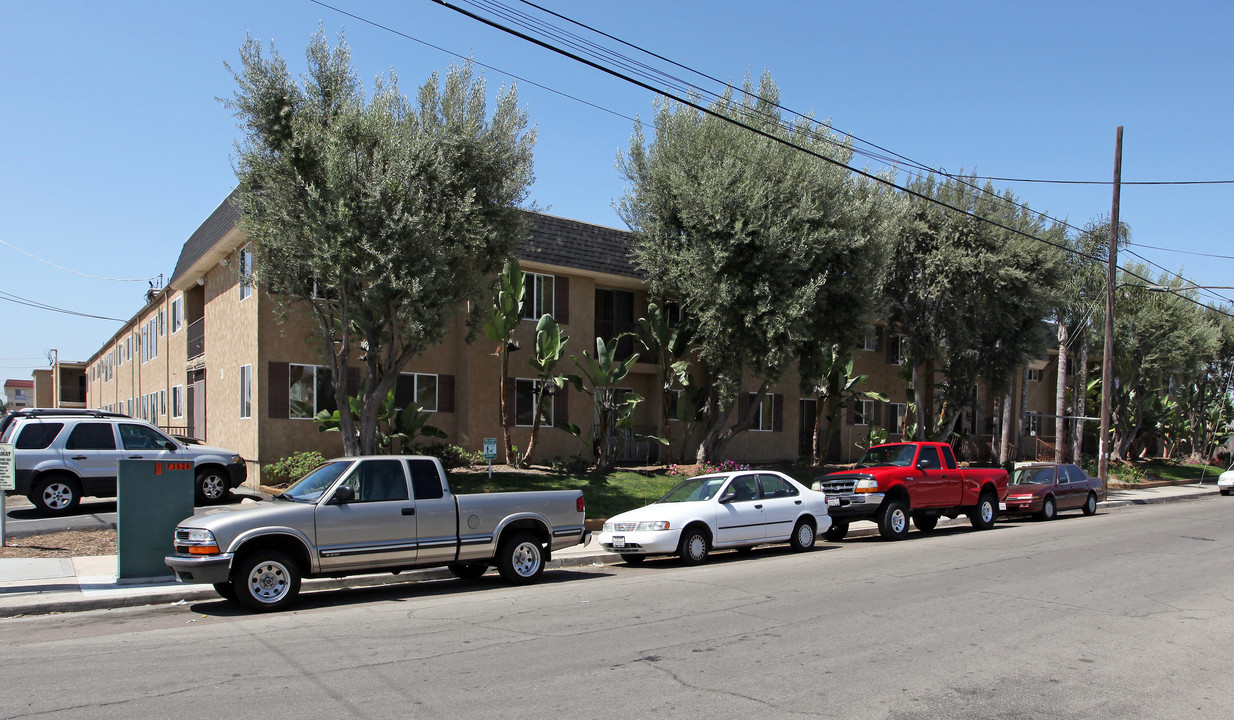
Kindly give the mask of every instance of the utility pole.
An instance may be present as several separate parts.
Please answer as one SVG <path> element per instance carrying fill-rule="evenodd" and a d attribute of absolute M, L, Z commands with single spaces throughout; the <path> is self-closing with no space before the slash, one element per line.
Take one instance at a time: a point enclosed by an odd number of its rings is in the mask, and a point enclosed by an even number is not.
<path fill-rule="evenodd" d="M 1114 321 L 1118 238 L 1119 238 L 1119 212 L 1123 126 L 1117 126 L 1116 139 L 1108 265 L 1108 276 L 1106 292 L 1106 315 L 1102 377 L 1101 422 L 1099 444 L 1098 472 L 1103 485 L 1108 487 L 1109 471 L 1111 405 L 1113 385 L 1112 381 Z"/>

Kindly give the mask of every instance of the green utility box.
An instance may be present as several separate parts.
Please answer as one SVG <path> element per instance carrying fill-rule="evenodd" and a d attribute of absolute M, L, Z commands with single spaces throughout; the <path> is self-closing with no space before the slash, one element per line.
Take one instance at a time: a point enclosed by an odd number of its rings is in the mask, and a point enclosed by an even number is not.
<path fill-rule="evenodd" d="M 118 470 L 117 523 L 118 579 L 146 579 L 169 576 L 170 571 L 163 561 L 164 557 L 174 553 L 174 532 L 177 524 L 194 513 L 194 470 L 192 461 L 120 460 Z"/>

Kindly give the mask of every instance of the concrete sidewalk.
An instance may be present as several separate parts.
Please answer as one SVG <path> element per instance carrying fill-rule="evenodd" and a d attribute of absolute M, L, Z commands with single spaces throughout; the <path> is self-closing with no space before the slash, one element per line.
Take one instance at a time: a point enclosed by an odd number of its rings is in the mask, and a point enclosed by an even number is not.
<path fill-rule="evenodd" d="M 117 577 L 117 555 L 65 559 L 45 558 L 21 559 L 0 559 L 0 617 L 8 617 L 220 599 L 211 586 L 178 584 L 169 577 L 119 581 Z M 1111 490 L 1106 501 L 1099 504 L 1099 510 L 1131 505 L 1141 505 L 1217 496 L 1215 481 L 1209 484 Z M 338 579 L 311 579 L 303 581 L 302 592 L 347 588 L 372 587 L 454 577 L 444 567 L 393 574 L 388 573 L 354 576 Z M 546 569 L 619 562 L 619 557 L 600 548 L 594 539 L 590 544 L 556 552 Z M 848 537 L 876 536 L 877 530 L 873 522 L 861 521 L 851 524 Z M 967 524 L 966 518 L 940 522 L 939 527 Z"/>

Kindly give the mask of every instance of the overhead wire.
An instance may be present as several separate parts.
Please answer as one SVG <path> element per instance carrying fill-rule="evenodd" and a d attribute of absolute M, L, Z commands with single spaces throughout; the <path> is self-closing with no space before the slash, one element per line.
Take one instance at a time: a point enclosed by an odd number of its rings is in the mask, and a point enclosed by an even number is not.
<path fill-rule="evenodd" d="M 128 321 L 122 319 L 85 313 L 66 309 L 31 300 L 5 291 L 0 291 L 0 300 L 5 300 L 17 304 L 59 313 L 87 318 L 113 321 L 123 323 Z"/>
<path fill-rule="evenodd" d="M 57 269 L 91 279 L 122 282 L 147 282 L 153 280 L 153 277 L 141 278 L 116 278 L 93 275 L 77 271 L 51 262 L 18 247 L 4 240 L 0 240 L 0 244 L 4 245 L 18 252 Z"/>

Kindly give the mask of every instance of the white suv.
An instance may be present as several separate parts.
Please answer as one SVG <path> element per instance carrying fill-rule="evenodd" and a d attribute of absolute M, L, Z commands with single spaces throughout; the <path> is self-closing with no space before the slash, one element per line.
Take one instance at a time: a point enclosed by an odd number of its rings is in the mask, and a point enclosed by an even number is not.
<path fill-rule="evenodd" d="M 5 417 L 0 442 L 14 444 L 15 488 L 7 493 L 27 496 L 39 510 L 49 514 L 64 514 L 74 510 L 83 496 L 111 497 L 116 495 L 119 459 L 185 460 L 193 462 L 196 474 L 196 499 L 199 504 L 220 502 L 247 478 L 247 467 L 240 455 L 224 449 L 179 442 L 146 422 L 121 415 L 98 411 L 22 410 Z"/>

